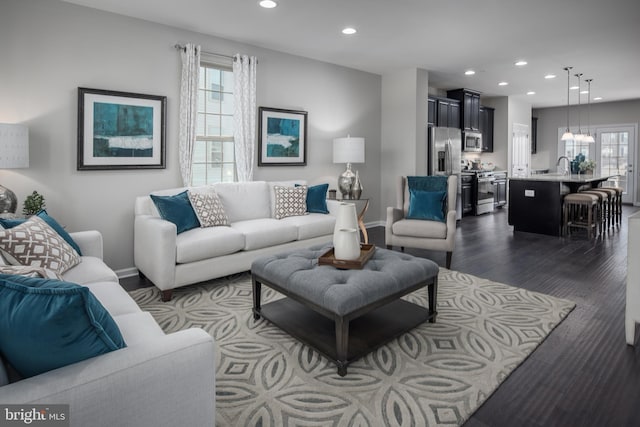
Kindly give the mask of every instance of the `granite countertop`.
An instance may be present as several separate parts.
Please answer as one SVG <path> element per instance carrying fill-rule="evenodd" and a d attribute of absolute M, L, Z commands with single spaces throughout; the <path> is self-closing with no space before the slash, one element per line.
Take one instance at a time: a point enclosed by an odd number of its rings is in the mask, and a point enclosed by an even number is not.
<path fill-rule="evenodd" d="M 546 174 L 533 174 L 526 176 L 513 176 L 508 178 L 511 180 L 538 181 L 557 182 L 583 183 L 587 183 L 595 181 L 602 181 L 611 177 L 610 175 L 592 174 L 576 174 L 566 175 L 555 173 L 550 173 Z"/>

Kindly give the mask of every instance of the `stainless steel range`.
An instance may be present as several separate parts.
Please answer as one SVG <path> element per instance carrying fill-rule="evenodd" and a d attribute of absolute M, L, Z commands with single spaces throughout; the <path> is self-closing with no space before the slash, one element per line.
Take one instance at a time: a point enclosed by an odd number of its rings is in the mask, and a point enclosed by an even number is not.
<path fill-rule="evenodd" d="M 494 208 L 495 179 L 492 171 L 476 170 L 467 170 L 461 173 L 474 176 L 474 184 L 472 188 L 476 189 L 473 199 L 474 207 L 474 214 L 477 215 L 493 212 Z"/>

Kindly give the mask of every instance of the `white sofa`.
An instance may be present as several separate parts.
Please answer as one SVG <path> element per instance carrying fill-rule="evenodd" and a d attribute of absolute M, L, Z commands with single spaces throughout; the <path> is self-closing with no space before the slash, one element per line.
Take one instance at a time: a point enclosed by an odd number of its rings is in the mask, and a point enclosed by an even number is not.
<path fill-rule="evenodd" d="M 64 280 L 87 286 L 109 312 L 118 326 L 128 347 L 24 379 L 17 378 L 9 372 L 11 383 L 0 386 L 0 403 L 25 405 L 38 404 L 70 404 L 70 426 L 147 426 L 152 427 L 185 425 L 198 426 L 215 425 L 215 370 L 213 338 L 202 329 L 190 329 L 166 335 L 148 312 L 143 312 L 120 285 L 117 276 L 102 260 L 102 235 L 96 231 L 85 231 L 70 234 L 83 253 L 81 263 L 63 274 Z M 0 378 L 6 377 L 7 370 L 3 364 L 0 368 Z"/>
<path fill-rule="evenodd" d="M 134 241 L 134 263 L 139 272 L 162 291 L 162 298 L 165 302 L 171 298 L 171 292 L 175 288 L 249 270 L 253 260 L 260 256 L 273 254 L 289 249 L 300 248 L 331 241 L 339 202 L 327 199 L 329 214 L 310 213 L 305 215 L 275 219 L 274 210 L 275 204 L 274 185 L 291 186 L 296 184 L 305 185 L 304 181 L 268 182 L 262 181 L 240 183 L 220 183 L 189 189 L 200 192 L 213 191 L 219 195 L 230 225 L 192 229 L 178 234 L 175 224 L 162 219 L 149 195 L 138 197 L 135 202 Z M 152 192 L 152 194 L 162 196 L 175 195 L 189 188 L 184 187 Z"/>
<path fill-rule="evenodd" d="M 640 211 L 628 217 L 628 231 L 627 266 L 626 297 L 625 322 L 625 332 L 627 345 L 635 345 L 635 339 L 636 323 L 640 323 L 640 265 L 638 261 L 640 258 Z"/>

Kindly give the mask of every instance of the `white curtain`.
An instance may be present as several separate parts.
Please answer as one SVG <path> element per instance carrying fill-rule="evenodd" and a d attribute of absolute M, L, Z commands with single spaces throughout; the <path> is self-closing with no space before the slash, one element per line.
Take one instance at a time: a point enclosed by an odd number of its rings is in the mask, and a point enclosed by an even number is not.
<path fill-rule="evenodd" d="M 201 48 L 199 45 L 187 44 L 181 49 L 182 67 L 179 115 L 179 162 L 183 185 L 188 187 L 191 183 L 192 165 L 193 150 L 196 138 L 196 128 L 197 102 Z"/>
<path fill-rule="evenodd" d="M 254 56 L 235 54 L 233 64 L 235 105 L 234 110 L 234 137 L 237 178 L 239 182 L 251 181 L 253 177 L 253 169 L 255 153 L 256 113 L 256 82 L 257 60 Z"/>

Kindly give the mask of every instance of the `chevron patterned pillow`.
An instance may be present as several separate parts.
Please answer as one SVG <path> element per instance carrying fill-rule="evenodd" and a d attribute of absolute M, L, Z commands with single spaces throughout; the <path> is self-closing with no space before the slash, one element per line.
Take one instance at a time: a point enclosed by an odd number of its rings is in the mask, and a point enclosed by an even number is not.
<path fill-rule="evenodd" d="M 228 225 L 228 219 L 221 201 L 216 193 L 199 193 L 189 191 L 188 196 L 192 206 L 200 223 L 201 227 L 224 226 Z"/>

